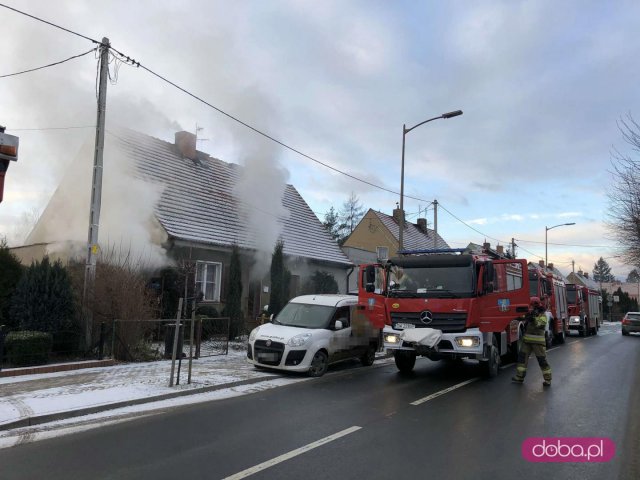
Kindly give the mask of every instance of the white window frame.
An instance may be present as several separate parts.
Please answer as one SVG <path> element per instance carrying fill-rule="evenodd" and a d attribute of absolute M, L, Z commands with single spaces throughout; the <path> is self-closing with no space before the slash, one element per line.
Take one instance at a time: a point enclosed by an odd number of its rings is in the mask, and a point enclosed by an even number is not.
<path fill-rule="evenodd" d="M 197 261 L 196 264 L 195 287 L 196 294 L 202 291 L 203 297 L 203 301 L 207 301 L 220 302 L 221 286 L 222 263 L 218 262 L 211 262 Z M 213 284 L 213 296 L 207 297 L 206 290 L 206 283 Z M 207 274 L 210 269 L 214 269 L 213 278 L 212 282 L 206 282 Z"/>
<path fill-rule="evenodd" d="M 377 246 L 376 249 L 377 258 L 380 260 L 388 260 L 389 254 L 389 247 L 387 246 Z M 383 258 L 380 254 L 381 250 L 382 249 L 386 251 L 386 254 Z"/>

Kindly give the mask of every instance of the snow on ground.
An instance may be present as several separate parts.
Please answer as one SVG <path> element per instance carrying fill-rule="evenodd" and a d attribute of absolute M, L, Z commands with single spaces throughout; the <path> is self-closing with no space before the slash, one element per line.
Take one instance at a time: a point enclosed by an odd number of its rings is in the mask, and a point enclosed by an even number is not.
<path fill-rule="evenodd" d="M 168 386 L 171 367 L 171 361 L 124 364 L 108 367 L 0 378 L 0 426 L 24 418 L 143 399 L 150 399 L 149 403 L 109 410 L 94 414 L 29 427 L 0 431 L 0 449 L 8 447 L 116 423 L 147 415 L 155 415 L 177 406 L 218 400 L 263 391 L 268 389 L 309 380 L 304 374 L 257 369 L 246 361 L 246 350 L 230 350 L 228 355 L 202 358 L 193 361 L 192 383 L 187 385 L 188 361 L 183 360 L 181 368 L 180 385 Z M 220 388 L 213 391 L 192 394 L 165 400 L 153 401 L 153 397 L 202 388 Z M 352 368 L 352 363 L 344 366 L 332 368 L 331 375 L 344 368 Z M 378 359 L 376 365 L 381 366 L 391 361 Z M 228 386 L 243 381 L 253 382 L 245 385 Z"/>
<path fill-rule="evenodd" d="M 6 448 L 22 444 L 75 433 L 95 428 L 124 422 L 136 418 L 160 414 L 174 407 L 218 400 L 259 392 L 285 385 L 311 380 L 309 377 L 285 377 L 268 380 L 254 384 L 237 386 L 200 394 L 197 394 L 166 400 L 110 410 L 94 414 L 44 424 L 5 431 L 0 431 L 0 448 Z"/>

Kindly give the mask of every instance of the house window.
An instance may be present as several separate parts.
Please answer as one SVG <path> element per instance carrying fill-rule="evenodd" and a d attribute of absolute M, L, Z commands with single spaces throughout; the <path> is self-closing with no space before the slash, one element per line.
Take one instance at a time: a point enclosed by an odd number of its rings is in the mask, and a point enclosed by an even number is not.
<path fill-rule="evenodd" d="M 222 267 L 222 263 L 201 262 L 197 262 L 196 277 L 196 292 L 203 292 L 203 301 L 211 301 L 220 302 L 220 297 L 221 273 Z"/>
<path fill-rule="evenodd" d="M 380 246 L 378 247 L 377 248 L 377 256 L 379 260 L 388 260 L 388 247 L 384 246 Z"/>

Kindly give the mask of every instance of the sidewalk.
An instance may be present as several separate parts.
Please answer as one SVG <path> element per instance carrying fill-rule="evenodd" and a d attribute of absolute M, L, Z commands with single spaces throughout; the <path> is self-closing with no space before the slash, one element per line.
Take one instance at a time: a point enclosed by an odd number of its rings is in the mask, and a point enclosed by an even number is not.
<path fill-rule="evenodd" d="M 171 368 L 171 360 L 145 363 L 136 363 L 58 372 L 4 377 L 0 379 L 0 431 L 55 421 L 99 412 L 107 410 L 207 392 L 281 378 L 281 374 L 256 369 L 246 361 L 246 350 L 230 350 L 228 355 L 202 358 L 193 361 L 191 384 L 187 384 L 188 360 L 182 360 L 179 385 L 168 387 Z"/>
<path fill-rule="evenodd" d="M 188 360 L 182 360 L 179 385 L 168 386 L 171 368 L 171 360 L 145 363 L 136 363 L 58 372 L 4 377 L 0 379 L 0 431 L 47 423 L 131 406 L 228 389 L 236 395 L 245 393 L 266 382 L 275 387 L 308 379 L 302 374 L 283 373 L 257 369 L 246 361 L 246 350 L 230 350 L 228 355 L 202 358 L 193 361 L 191 384 L 187 384 Z M 384 353 L 378 353 L 378 359 L 383 358 Z"/>

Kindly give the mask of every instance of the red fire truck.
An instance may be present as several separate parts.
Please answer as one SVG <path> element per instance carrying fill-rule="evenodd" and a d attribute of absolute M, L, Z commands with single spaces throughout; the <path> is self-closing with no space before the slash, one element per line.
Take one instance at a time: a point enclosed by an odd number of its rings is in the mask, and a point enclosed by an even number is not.
<path fill-rule="evenodd" d="M 383 337 L 385 349 L 393 352 L 397 368 L 402 371 L 412 371 L 418 354 L 434 360 L 468 358 L 478 360 L 485 375 L 491 377 L 497 375 L 501 357 L 508 354 L 517 358 L 519 339 L 523 331 L 523 317 L 529 310 L 530 290 L 526 259 L 493 258 L 486 254 L 470 254 L 466 250 L 446 249 L 437 250 L 403 251 L 401 256 L 389 260 L 383 264 L 362 265 L 360 269 L 359 288 L 359 305 L 374 326 L 384 324 Z"/>
<path fill-rule="evenodd" d="M 559 344 L 563 344 L 568 333 L 568 315 L 566 286 L 563 277 L 555 273 L 552 263 L 545 269 L 543 260 L 540 264 L 529 263 L 530 295 L 539 297 L 542 301 L 547 310 L 548 324 L 545 332 L 547 348 L 551 347 L 554 341 Z"/>
<path fill-rule="evenodd" d="M 603 317 L 602 310 L 602 297 L 600 293 L 597 289 L 575 284 L 567 284 L 567 296 L 569 315 L 569 330 L 578 332 L 580 336 L 597 335 Z"/>

